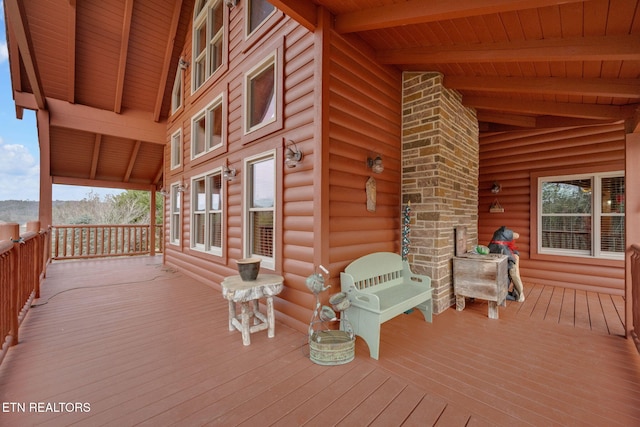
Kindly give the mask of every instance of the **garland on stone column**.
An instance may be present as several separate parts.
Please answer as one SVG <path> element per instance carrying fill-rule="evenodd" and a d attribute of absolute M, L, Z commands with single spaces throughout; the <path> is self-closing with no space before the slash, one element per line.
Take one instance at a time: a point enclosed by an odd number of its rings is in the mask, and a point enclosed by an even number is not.
<path fill-rule="evenodd" d="M 410 241 L 409 237 L 410 229 L 410 210 L 411 212 L 410 204 L 410 200 L 404 208 L 403 217 L 402 244 L 402 248 L 401 253 L 403 261 L 407 261 L 409 252 Z"/>

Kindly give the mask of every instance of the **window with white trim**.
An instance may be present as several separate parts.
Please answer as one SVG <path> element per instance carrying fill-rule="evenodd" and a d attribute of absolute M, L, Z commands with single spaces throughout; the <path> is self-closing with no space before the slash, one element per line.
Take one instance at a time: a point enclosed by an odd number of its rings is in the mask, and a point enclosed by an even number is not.
<path fill-rule="evenodd" d="M 171 167 L 172 170 L 177 168 L 181 166 L 182 162 L 182 130 L 180 129 L 172 134 L 171 139 L 170 151 Z"/>
<path fill-rule="evenodd" d="M 225 33 L 224 22 L 224 0 L 197 0 L 194 10 L 193 37 L 193 66 L 192 70 L 193 80 L 193 91 L 197 90 L 210 77 L 222 66 L 224 58 L 223 50 Z"/>
<path fill-rule="evenodd" d="M 192 120 L 191 151 L 191 157 L 195 158 L 213 150 L 223 145 L 224 131 L 224 109 L 223 96 L 221 95 L 208 106 L 197 114 Z"/>
<path fill-rule="evenodd" d="M 578 175 L 547 177 L 540 177 L 538 183 L 538 253 L 545 254 L 580 256 L 614 259 L 623 259 L 625 247 L 624 237 L 625 219 L 625 181 L 623 172 L 611 172 L 585 175 Z"/>
<path fill-rule="evenodd" d="M 246 35 L 248 36 L 255 32 L 275 11 L 277 9 L 273 5 L 266 0 L 250 0 L 247 2 L 246 29 Z"/>
<path fill-rule="evenodd" d="M 181 238 L 181 191 L 179 191 L 179 183 L 175 183 L 170 186 L 170 232 L 169 243 L 175 245 L 179 245 Z"/>
<path fill-rule="evenodd" d="M 249 133 L 277 120 L 277 70 L 276 52 L 275 52 L 251 70 L 245 76 L 245 92 L 246 96 L 245 109 L 245 133 Z"/>
<path fill-rule="evenodd" d="M 220 169 L 208 174 L 201 176 L 192 179 L 192 223 L 192 238 L 191 247 L 196 250 L 211 253 L 218 256 L 222 255 L 223 231 L 222 227 L 223 215 L 222 205 L 223 207 L 222 173 Z"/>
<path fill-rule="evenodd" d="M 245 253 L 249 256 L 256 256 L 262 258 L 262 265 L 269 269 L 275 269 L 275 247 L 276 181 L 275 154 L 272 152 L 246 160 L 244 169 L 245 173 L 246 197 L 245 226 Z"/>
<path fill-rule="evenodd" d="M 182 105 L 183 95 L 183 69 L 180 67 L 178 67 L 175 78 L 172 90 L 171 103 L 171 110 L 172 114 L 176 112 Z"/>

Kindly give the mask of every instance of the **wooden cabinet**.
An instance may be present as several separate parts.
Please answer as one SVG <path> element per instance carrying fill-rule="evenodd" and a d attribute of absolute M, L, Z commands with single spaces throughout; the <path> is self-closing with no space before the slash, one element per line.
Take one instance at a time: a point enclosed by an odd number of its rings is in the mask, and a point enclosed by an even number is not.
<path fill-rule="evenodd" d="M 508 259 L 506 255 L 494 254 L 484 255 L 469 253 L 453 258 L 453 276 L 454 292 L 456 296 L 456 307 L 460 312 L 465 306 L 465 297 L 483 299 L 489 301 L 488 316 L 493 319 L 498 319 L 498 305 L 504 305 L 508 290 L 509 281 L 508 274 Z"/>

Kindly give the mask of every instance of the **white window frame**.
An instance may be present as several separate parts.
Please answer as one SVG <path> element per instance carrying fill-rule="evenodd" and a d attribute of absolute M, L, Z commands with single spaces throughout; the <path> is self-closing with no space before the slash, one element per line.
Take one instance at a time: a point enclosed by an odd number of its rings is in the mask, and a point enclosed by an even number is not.
<path fill-rule="evenodd" d="M 606 172 L 549 176 L 544 176 L 538 177 L 537 189 L 537 250 L 539 254 L 550 255 L 582 257 L 603 259 L 620 260 L 624 260 L 625 252 L 610 252 L 601 250 L 601 218 L 608 216 L 612 216 L 625 217 L 625 213 L 602 213 L 602 178 L 625 177 L 624 171 L 613 171 L 611 172 Z M 590 179 L 593 185 L 592 191 L 591 216 L 591 248 L 590 252 L 570 249 L 546 248 L 543 247 L 542 224 L 543 213 L 542 198 L 544 183 L 549 182 L 575 180 L 579 179 Z M 552 216 L 556 216 L 559 214 L 548 214 Z"/>
<path fill-rule="evenodd" d="M 178 66 L 172 90 L 171 103 L 171 113 L 173 114 L 182 107 L 183 103 L 184 94 L 183 75 L 183 71 L 182 67 Z"/>
<path fill-rule="evenodd" d="M 277 162 L 275 149 L 250 157 L 244 159 L 243 175 L 244 191 L 244 201 L 245 209 L 243 209 L 243 236 L 245 257 L 257 257 L 261 258 L 261 267 L 271 270 L 275 270 L 277 249 L 277 208 L 278 204 L 277 195 Z M 273 163 L 273 206 L 268 208 L 252 206 L 253 185 L 252 174 L 252 165 L 270 159 Z M 252 217 L 251 213 L 259 211 L 271 211 L 273 216 L 273 231 L 272 240 L 271 257 L 253 253 Z"/>
<path fill-rule="evenodd" d="M 223 68 L 226 59 L 225 56 L 226 42 L 225 44 L 228 11 L 223 0 L 199 0 L 194 8 L 193 26 L 192 55 L 193 60 L 192 69 L 192 93 L 196 91 L 201 87 L 219 70 Z M 211 34 L 213 26 L 213 12 L 216 7 L 220 7 L 222 11 L 222 25 L 215 34 Z M 223 52 L 221 62 L 215 69 L 212 69 L 212 59 L 214 55 L 215 47 L 218 41 Z M 204 43 L 206 46 L 200 53 L 195 49 L 198 45 L 199 29 L 204 25 L 206 25 L 205 39 Z M 204 75 L 200 76 L 201 69 Z M 198 14 L 199 6 L 202 6 Z M 198 81 L 201 76 L 202 81 Z"/>
<path fill-rule="evenodd" d="M 171 163 L 170 168 L 172 170 L 182 167 L 182 157 L 183 153 L 182 149 L 182 130 L 181 128 L 171 134 L 170 151 L 170 159 Z"/>
<path fill-rule="evenodd" d="M 191 178 L 191 236 L 191 249 L 202 252 L 218 256 L 222 256 L 225 243 L 225 216 L 224 211 L 225 189 L 222 168 L 217 168 L 206 173 Z M 220 214 L 220 246 L 216 246 L 210 241 L 211 231 L 211 214 Z M 213 208 L 213 192 L 210 184 L 211 177 L 219 176 L 221 185 L 219 190 L 217 208 Z M 197 231 L 195 227 L 197 215 L 202 215 L 204 220 L 204 242 L 200 243 L 196 243 Z M 199 201 L 195 183 L 200 180 L 204 180 L 205 186 L 204 200 Z"/>
<path fill-rule="evenodd" d="M 224 92 L 216 98 L 202 110 L 192 117 L 191 125 L 192 129 L 191 134 L 191 159 L 195 159 L 223 146 L 226 140 L 227 113 Z M 221 110 L 221 136 L 220 141 L 214 144 L 211 140 L 211 132 L 213 124 L 213 112 L 219 107 Z M 196 145 L 195 143 L 198 132 L 197 131 L 197 124 L 203 117 L 205 121 L 204 142 L 204 148 L 202 152 L 196 153 L 195 151 Z"/>
<path fill-rule="evenodd" d="M 181 242 L 181 231 L 182 227 L 181 214 L 181 202 L 182 198 L 180 189 L 180 182 L 170 184 L 170 199 L 169 208 L 170 212 L 169 215 L 170 229 L 169 244 L 179 246 Z"/>
<path fill-rule="evenodd" d="M 244 102 L 244 114 L 245 118 L 244 123 L 244 131 L 245 135 L 249 134 L 262 128 L 270 124 L 278 121 L 279 108 L 279 70 L 278 51 L 274 50 L 263 60 L 247 72 L 244 79 L 244 93 L 245 97 Z M 251 80 L 273 65 L 274 80 L 273 87 L 273 109 L 274 113 L 273 118 L 267 119 L 255 125 L 251 126 L 251 115 L 250 111 L 252 106 Z"/>
<path fill-rule="evenodd" d="M 251 14 L 252 5 L 254 0 L 246 0 L 245 15 L 245 38 L 249 38 L 260 31 L 265 24 L 274 14 L 278 12 L 278 8 L 274 6 L 270 14 L 265 17 L 256 27 L 255 29 L 251 30 L 250 25 L 251 21 L 250 12 Z M 263 1 L 270 4 L 267 0 L 261 0 Z"/>

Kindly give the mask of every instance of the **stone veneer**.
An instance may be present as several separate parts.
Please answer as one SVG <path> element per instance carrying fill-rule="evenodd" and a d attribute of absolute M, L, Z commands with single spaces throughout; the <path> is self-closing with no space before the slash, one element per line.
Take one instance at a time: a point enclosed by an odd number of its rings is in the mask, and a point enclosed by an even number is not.
<path fill-rule="evenodd" d="M 403 76 L 402 183 L 403 203 L 411 202 L 411 219 L 409 260 L 414 273 L 430 275 L 434 292 L 434 313 L 441 313 L 454 303 L 452 280 L 452 262 L 455 244 L 454 228 L 460 226 L 465 226 L 467 230 L 467 249 L 477 245 L 479 150 L 479 138 L 477 117 L 474 110 L 463 106 L 460 94 L 443 86 L 443 77 L 440 73 L 417 72 L 406 72 Z"/>

